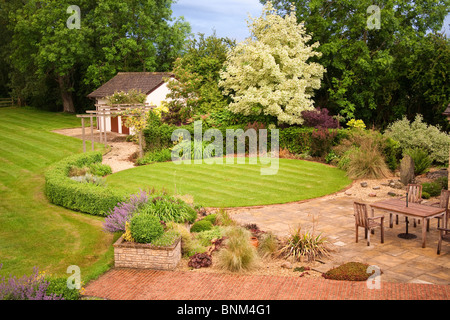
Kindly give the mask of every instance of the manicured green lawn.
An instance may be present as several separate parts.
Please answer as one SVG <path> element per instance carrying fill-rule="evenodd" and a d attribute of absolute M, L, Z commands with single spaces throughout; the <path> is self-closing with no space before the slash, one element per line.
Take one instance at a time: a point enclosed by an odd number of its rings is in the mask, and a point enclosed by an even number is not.
<path fill-rule="evenodd" d="M 51 164 L 72 154 L 82 152 L 82 144 L 81 140 L 50 132 L 55 129 L 77 127 L 81 126 L 81 121 L 73 115 L 46 112 L 25 108 L 0 108 L 0 261 L 3 265 L 0 274 L 5 275 L 13 274 L 19 276 L 32 273 L 34 265 L 42 271 L 56 275 L 69 276 L 66 272 L 68 265 L 79 265 L 83 280 L 103 271 L 112 260 L 112 236 L 103 232 L 101 228 L 102 218 L 75 212 L 50 204 L 44 194 L 44 171 Z M 101 144 L 96 148 L 102 148 Z"/>
<path fill-rule="evenodd" d="M 119 172 L 108 177 L 106 182 L 112 187 L 121 189 L 131 193 L 150 187 L 154 187 L 159 190 L 163 188 L 170 192 L 184 195 L 188 194 L 194 197 L 194 203 L 209 207 L 231 207 L 261 205 L 291 202 L 318 197 L 339 191 L 351 183 L 344 171 L 315 162 L 286 159 L 280 159 L 278 173 L 274 175 L 260 175 L 261 164 L 236 164 L 176 164 L 172 162 L 156 163 Z"/>

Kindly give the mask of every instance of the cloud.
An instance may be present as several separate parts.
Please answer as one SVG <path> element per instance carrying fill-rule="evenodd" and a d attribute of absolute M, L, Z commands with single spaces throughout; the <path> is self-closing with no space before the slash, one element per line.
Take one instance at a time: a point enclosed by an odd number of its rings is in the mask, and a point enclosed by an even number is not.
<path fill-rule="evenodd" d="M 172 6 L 173 16 L 183 16 L 191 25 L 193 33 L 201 32 L 207 35 L 211 34 L 215 29 L 218 36 L 233 38 L 240 42 L 250 35 L 247 25 L 248 16 L 256 17 L 261 15 L 263 5 L 257 0 L 180 0 Z"/>

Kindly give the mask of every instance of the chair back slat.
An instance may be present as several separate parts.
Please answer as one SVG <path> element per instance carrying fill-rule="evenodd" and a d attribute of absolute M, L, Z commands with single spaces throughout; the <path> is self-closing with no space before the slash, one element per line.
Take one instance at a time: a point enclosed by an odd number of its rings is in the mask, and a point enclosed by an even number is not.
<path fill-rule="evenodd" d="M 450 190 L 445 190 L 444 188 L 441 192 L 439 206 L 441 208 L 448 208 L 450 196 Z"/>
<path fill-rule="evenodd" d="M 368 227 L 368 222 L 367 217 L 368 219 L 368 212 L 366 203 L 354 202 L 354 209 L 355 221 L 356 225 L 360 226 L 365 228 Z"/>
<path fill-rule="evenodd" d="M 419 203 L 422 197 L 422 185 L 416 184 L 408 184 L 407 188 L 408 196 L 408 201 L 412 203 Z"/>

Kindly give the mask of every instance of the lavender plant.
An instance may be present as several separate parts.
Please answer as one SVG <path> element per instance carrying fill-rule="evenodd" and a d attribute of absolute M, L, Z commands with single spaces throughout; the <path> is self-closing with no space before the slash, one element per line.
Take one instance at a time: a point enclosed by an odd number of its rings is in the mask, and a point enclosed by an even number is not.
<path fill-rule="evenodd" d="M 129 222 L 134 212 L 138 210 L 140 206 L 148 202 L 149 196 L 149 192 L 141 191 L 137 194 L 131 195 L 128 201 L 120 203 L 113 208 L 105 219 L 103 226 L 104 231 L 112 233 L 119 232 L 125 232 L 125 226 L 126 222 Z"/>
<path fill-rule="evenodd" d="M 38 269 L 35 267 L 32 274 L 29 276 L 24 275 L 20 279 L 15 276 L 10 276 L 7 280 L 4 276 L 0 276 L 0 300 L 64 300 L 63 296 L 52 293 L 48 293 L 47 291 L 49 283 L 44 276 L 40 275 Z M 2 267 L 2 264 L 0 264 L 0 271 Z"/>

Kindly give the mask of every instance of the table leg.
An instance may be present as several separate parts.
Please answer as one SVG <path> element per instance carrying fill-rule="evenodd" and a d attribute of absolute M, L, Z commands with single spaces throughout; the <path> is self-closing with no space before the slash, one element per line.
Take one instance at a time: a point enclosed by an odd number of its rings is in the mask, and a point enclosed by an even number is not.
<path fill-rule="evenodd" d="M 425 248 L 426 246 L 426 227 L 425 218 L 422 218 L 422 248 Z"/>
<path fill-rule="evenodd" d="M 391 212 L 390 217 L 390 228 L 393 228 L 393 215 Z"/>

